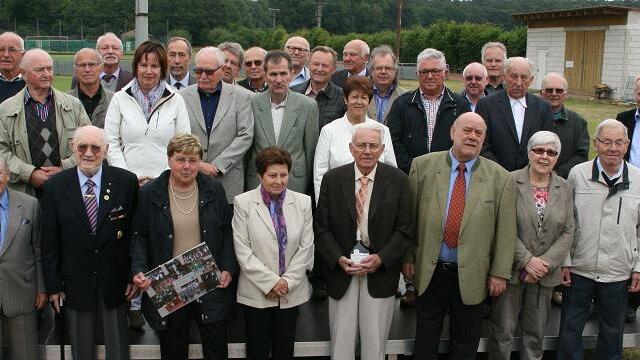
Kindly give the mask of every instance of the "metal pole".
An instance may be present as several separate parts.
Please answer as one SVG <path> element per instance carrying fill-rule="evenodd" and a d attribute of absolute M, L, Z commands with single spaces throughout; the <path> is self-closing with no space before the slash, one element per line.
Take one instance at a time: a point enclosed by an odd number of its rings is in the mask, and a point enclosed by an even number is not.
<path fill-rule="evenodd" d="M 166 39 L 165 41 L 169 39 L 169 19 L 167 19 L 166 22 Z"/>
<path fill-rule="evenodd" d="M 400 59 L 401 36 L 401 24 L 402 14 L 403 4 L 403 0 L 397 0 L 397 17 L 396 28 L 395 49 L 395 53 L 397 58 Z"/>
<path fill-rule="evenodd" d="M 61 33 L 61 28 L 62 22 L 61 24 L 61 19 L 59 19 L 59 36 L 63 36 L 61 35 L 62 31 Z"/>
<path fill-rule="evenodd" d="M 136 0 L 135 17 L 135 45 L 136 47 L 149 38 L 148 31 L 148 0 Z"/>
<path fill-rule="evenodd" d="M 38 37 L 39 35 L 39 17 L 37 17 L 36 20 L 36 26 L 37 30 L 36 32 Z"/>
<path fill-rule="evenodd" d="M 83 25 L 83 19 L 81 19 L 81 40 L 84 40 L 84 36 Z"/>
<path fill-rule="evenodd" d="M 275 30 L 276 28 L 276 18 L 277 14 L 280 10 L 281 9 L 269 8 L 269 11 L 271 11 L 272 17 L 272 29 Z"/>
<path fill-rule="evenodd" d="M 317 28 L 321 28 L 322 18 L 322 8 L 325 2 L 325 0 L 316 0 L 316 22 L 317 22 L 316 26 Z"/>

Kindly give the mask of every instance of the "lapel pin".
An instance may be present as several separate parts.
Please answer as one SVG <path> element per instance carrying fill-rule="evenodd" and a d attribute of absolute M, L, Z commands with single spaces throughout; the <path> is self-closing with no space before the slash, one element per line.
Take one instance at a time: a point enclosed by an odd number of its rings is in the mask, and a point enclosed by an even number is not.
<path fill-rule="evenodd" d="M 109 194 L 110 193 L 110 189 L 106 189 L 106 193 Z"/>
<path fill-rule="evenodd" d="M 108 201 L 110 199 L 109 195 L 104 195 L 103 199 L 106 201 Z"/>
<path fill-rule="evenodd" d="M 122 239 L 123 235 L 123 232 L 120 230 L 118 230 L 116 235 L 117 239 Z"/>

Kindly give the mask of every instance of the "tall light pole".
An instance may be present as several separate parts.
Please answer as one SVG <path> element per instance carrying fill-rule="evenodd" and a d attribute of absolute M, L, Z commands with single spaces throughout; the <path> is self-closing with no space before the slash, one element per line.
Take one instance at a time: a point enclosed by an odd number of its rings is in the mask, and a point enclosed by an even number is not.
<path fill-rule="evenodd" d="M 403 4 L 403 0 L 397 0 L 397 15 L 396 28 L 395 49 L 395 53 L 397 58 L 400 59 L 401 34 L 401 24 L 402 14 Z"/>
<path fill-rule="evenodd" d="M 277 14 L 280 10 L 281 9 L 269 8 L 270 13 L 271 11 L 272 19 L 272 27 L 274 31 L 276 28 L 276 18 Z"/>
<path fill-rule="evenodd" d="M 322 16 L 322 9 L 324 5 L 326 2 L 326 0 L 315 0 L 316 6 L 316 20 L 317 24 L 316 26 L 317 28 L 321 28 Z"/>
<path fill-rule="evenodd" d="M 148 0 L 136 0 L 135 5 L 135 47 L 139 46 L 144 41 L 148 40 Z"/>

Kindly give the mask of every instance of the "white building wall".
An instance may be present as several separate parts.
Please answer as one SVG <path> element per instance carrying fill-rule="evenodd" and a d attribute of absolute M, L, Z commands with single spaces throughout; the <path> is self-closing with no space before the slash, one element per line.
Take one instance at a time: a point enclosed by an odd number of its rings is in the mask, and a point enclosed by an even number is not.
<path fill-rule="evenodd" d="M 566 40 L 564 28 L 560 27 L 554 28 L 529 28 L 527 31 L 527 44 L 526 57 L 536 62 L 536 68 L 534 74 L 534 81 L 530 87 L 540 90 L 542 78 L 548 73 L 555 72 L 564 73 L 564 59 Z"/>
<path fill-rule="evenodd" d="M 622 94 L 628 70 L 628 54 L 629 50 L 627 46 L 629 36 L 628 25 L 610 26 L 605 32 L 603 63 L 601 82 L 614 89 L 612 96 L 614 98 L 619 98 Z"/>

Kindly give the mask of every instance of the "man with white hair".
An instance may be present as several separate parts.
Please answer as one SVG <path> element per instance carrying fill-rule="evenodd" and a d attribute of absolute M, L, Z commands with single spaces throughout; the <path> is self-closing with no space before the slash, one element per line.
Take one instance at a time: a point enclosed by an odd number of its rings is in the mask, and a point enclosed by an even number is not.
<path fill-rule="evenodd" d="M 96 49 L 83 48 L 74 55 L 74 67 L 76 79 L 78 80 L 78 86 L 66 93 L 80 100 L 93 125 L 104 129 L 104 123 L 107 110 L 113 96 L 113 92 L 104 88 L 101 84 L 99 76 L 102 68 L 102 58 Z"/>
<path fill-rule="evenodd" d="M 41 189 L 44 182 L 64 168 L 71 168 L 76 164 L 72 156 L 71 146 L 74 130 L 81 126 L 89 125 L 90 121 L 80 101 L 72 96 L 53 88 L 53 61 L 50 55 L 41 49 L 32 49 L 24 53 L 21 64 L 21 71 L 27 87 L 0 105 L 0 155 L 6 158 L 11 174 L 9 188 L 41 197 Z"/>
<path fill-rule="evenodd" d="M 640 243 L 637 230 L 640 226 L 640 169 L 627 163 L 624 159 L 629 143 L 626 126 L 617 120 L 607 119 L 597 125 L 593 142 L 597 155 L 595 159 L 575 166 L 569 173 L 568 181 L 574 188 L 574 204 L 577 235 L 569 255 L 562 266 L 562 280 L 565 290 L 563 298 L 558 359 L 582 359 L 582 334 L 593 298 L 597 297 L 598 337 L 594 359 L 620 359 L 622 355 L 625 313 L 627 308 L 628 292 L 640 292 L 640 262 L 638 258 Z"/>
<path fill-rule="evenodd" d="M 471 111 L 467 101 L 446 87 L 444 81 L 448 73 L 448 68 L 444 54 L 438 50 L 429 48 L 422 51 L 417 58 L 417 71 L 419 86 L 416 90 L 407 92 L 398 97 L 391 107 L 386 119 L 386 123 L 390 130 L 398 167 L 408 174 L 414 158 L 431 152 L 442 151 L 451 148 L 452 142 L 449 131 L 455 119 L 464 112 Z"/>
<path fill-rule="evenodd" d="M 221 80 L 223 72 L 222 66 L 225 62 L 224 52 L 215 47 L 203 47 L 195 56 L 195 73 L 197 84 L 188 87 L 180 91 L 187 107 L 191 125 L 192 134 L 197 136 L 203 148 L 203 156 L 200 163 L 200 171 L 204 174 L 215 178 L 222 183 L 226 193 L 228 203 L 232 204 L 235 196 L 243 192 L 244 186 L 244 156 L 253 142 L 254 120 L 251 108 L 251 93 L 240 87 L 228 84 Z"/>
<path fill-rule="evenodd" d="M 528 164 L 527 145 L 529 138 L 538 131 L 544 130 L 553 131 L 553 117 L 550 106 L 547 102 L 532 94 L 528 94 L 528 89 L 533 80 L 534 63 L 530 60 L 522 57 L 514 57 L 506 60 L 504 67 L 504 73 L 506 88 L 492 95 L 480 99 L 475 112 L 482 116 L 487 124 L 487 134 L 482 155 L 495 161 L 509 171 L 521 169 Z"/>
<path fill-rule="evenodd" d="M 587 160 L 589 152 L 589 134 L 586 120 L 579 114 L 568 109 L 563 105 L 568 96 L 568 82 L 562 74 L 552 72 L 548 74 L 543 78 L 542 87 L 540 91 L 541 97 L 548 101 L 552 108 L 554 131 L 559 136 L 562 146 L 562 150 L 556 163 L 555 172 L 560 176 L 566 179 L 572 167 Z"/>
<path fill-rule="evenodd" d="M 292 60 L 292 78 L 288 86 L 291 87 L 305 82 L 311 78 L 311 74 L 307 65 L 310 55 L 310 44 L 305 38 L 298 36 L 293 36 L 287 40 L 284 47 L 284 51 L 290 55 Z"/>
<path fill-rule="evenodd" d="M 489 81 L 485 88 L 485 95 L 490 95 L 504 89 L 504 64 L 507 58 L 507 50 L 504 44 L 497 42 L 489 42 L 484 44 L 481 50 L 481 61 L 488 71 Z"/>
<path fill-rule="evenodd" d="M 238 76 L 240 70 L 241 70 L 244 60 L 245 51 L 239 43 L 235 42 L 221 42 L 217 47 L 222 51 L 225 56 L 225 62 L 222 68 L 223 72 L 221 78 L 225 82 L 229 84 L 236 84 L 235 80 Z"/>
<path fill-rule="evenodd" d="M 96 44 L 96 49 L 103 58 L 103 67 L 100 76 L 102 86 L 109 90 L 114 92 L 118 91 L 130 82 L 133 78 L 132 73 L 120 67 L 120 61 L 124 54 L 123 43 L 114 33 L 108 32 L 98 38 Z M 77 80 L 74 76 L 71 87 L 74 88 L 77 86 Z"/>
<path fill-rule="evenodd" d="M 479 99 L 485 96 L 485 88 L 488 83 L 488 74 L 485 66 L 476 62 L 472 62 L 465 67 L 462 74 L 463 77 L 464 87 L 461 94 L 469 103 L 471 111 L 475 111 Z"/>
<path fill-rule="evenodd" d="M 369 60 L 370 48 L 368 44 L 362 40 L 358 39 L 350 40 L 344 47 L 343 52 L 343 61 L 344 69 L 334 73 L 331 80 L 336 86 L 343 87 L 344 83 L 349 76 L 356 75 L 369 77 L 370 75 L 367 65 Z"/>
<path fill-rule="evenodd" d="M 12 32 L 5 32 L 0 35 L 0 103 L 19 92 L 25 85 L 20 69 L 20 64 L 24 50 L 24 40 L 19 36 Z"/>

